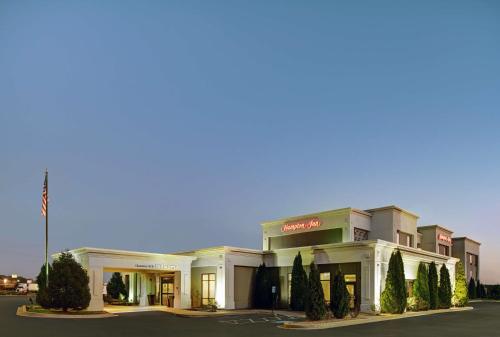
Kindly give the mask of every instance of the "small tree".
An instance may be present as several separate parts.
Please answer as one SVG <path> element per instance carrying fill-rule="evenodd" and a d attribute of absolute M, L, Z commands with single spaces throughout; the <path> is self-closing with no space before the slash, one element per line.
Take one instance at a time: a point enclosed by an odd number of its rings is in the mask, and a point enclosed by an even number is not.
<path fill-rule="evenodd" d="M 304 310 L 305 303 L 305 299 L 307 288 L 307 275 L 302 264 L 302 259 L 299 251 L 294 260 L 292 271 L 290 306 L 292 310 L 300 311 Z"/>
<path fill-rule="evenodd" d="M 484 296 L 483 286 L 480 281 L 479 278 L 476 283 L 476 297 L 479 298 L 483 298 Z"/>
<path fill-rule="evenodd" d="M 334 317 L 339 318 L 344 318 L 348 314 L 349 310 L 349 305 L 350 301 L 349 294 L 345 282 L 344 275 L 339 268 L 334 278 L 331 297 L 331 302 L 330 306 Z"/>
<path fill-rule="evenodd" d="M 430 301 L 429 286 L 428 271 L 426 265 L 422 262 L 420 262 L 418 268 L 417 274 L 417 278 L 413 285 L 413 295 L 416 301 L 416 310 L 428 310 Z"/>
<path fill-rule="evenodd" d="M 264 262 L 257 269 L 255 279 L 255 286 L 253 294 L 253 304 L 255 308 L 268 309 L 272 307 L 273 301 L 279 298 L 279 272 L 277 268 L 273 268 L 267 267 Z M 276 293 L 273 297 L 272 288 L 274 285 L 276 288 Z"/>
<path fill-rule="evenodd" d="M 405 310 L 407 302 L 407 294 L 405 282 L 404 266 L 399 248 L 392 253 L 390 260 L 385 283 L 385 287 L 381 297 L 381 308 L 382 312 L 402 314 Z"/>
<path fill-rule="evenodd" d="M 86 272 L 79 263 L 75 261 L 71 253 L 63 252 L 58 259 L 53 262 L 52 271 L 50 275 L 48 291 L 51 299 L 51 308 L 59 308 L 66 312 L 68 309 L 81 310 L 87 308 L 90 302 L 89 278 Z"/>
<path fill-rule="evenodd" d="M 440 269 L 440 281 L 438 290 L 439 300 L 439 304 L 440 308 L 449 308 L 451 305 L 451 298 L 452 294 L 451 289 L 451 285 L 450 276 L 447 267 L 443 264 L 441 268 Z"/>
<path fill-rule="evenodd" d="M 46 274 L 45 265 L 44 263 L 37 277 L 37 279 L 38 291 L 36 295 L 36 302 L 41 306 L 44 308 L 50 308 L 51 299 L 50 298 L 46 284 Z M 52 267 L 49 263 L 49 282 L 52 272 Z"/>
<path fill-rule="evenodd" d="M 471 277 L 468 284 L 468 289 L 469 299 L 474 299 L 477 297 L 476 288 L 476 284 L 474 278 Z"/>
<path fill-rule="evenodd" d="M 461 307 L 465 306 L 468 302 L 468 288 L 463 265 L 460 261 L 456 263 L 455 272 L 455 287 L 453 297 L 453 302 L 452 300 L 454 306 Z"/>
<path fill-rule="evenodd" d="M 111 279 L 109 281 L 106 286 L 107 293 L 110 297 L 114 299 L 119 299 L 121 295 L 124 299 L 128 297 L 128 291 L 123 281 L 122 276 L 119 272 L 114 272 L 112 275 Z"/>
<path fill-rule="evenodd" d="M 311 320 L 320 320 L 324 318 L 326 314 L 326 307 L 324 299 L 324 295 L 320 279 L 320 275 L 318 270 L 314 262 L 311 262 L 310 267 L 310 271 L 308 281 L 308 285 L 307 298 L 305 302 L 306 306 L 305 308 L 306 316 Z"/>
<path fill-rule="evenodd" d="M 438 291 L 438 279 L 437 268 L 435 263 L 434 261 L 430 263 L 428 272 L 429 290 L 429 308 L 432 309 L 437 309 L 438 307 L 439 302 Z"/>

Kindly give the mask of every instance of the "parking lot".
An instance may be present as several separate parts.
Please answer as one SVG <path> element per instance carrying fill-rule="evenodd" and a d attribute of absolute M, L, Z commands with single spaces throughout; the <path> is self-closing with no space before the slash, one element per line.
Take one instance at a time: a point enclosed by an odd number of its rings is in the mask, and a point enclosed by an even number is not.
<path fill-rule="evenodd" d="M 103 319 L 47 319 L 20 317 L 16 316 L 15 312 L 18 305 L 25 304 L 26 299 L 22 297 L 0 297 L 0 327 L 2 331 L 17 336 L 57 337 L 68 336 L 75 337 L 82 336 L 146 336 L 150 337 L 161 336 L 202 336 L 206 337 L 215 336 L 261 337 L 268 336 L 330 336 L 335 335 L 344 337 L 355 336 L 382 336 L 386 337 L 407 336 L 433 336 L 468 337 L 472 336 L 487 337 L 493 337 L 500 336 L 500 303 L 474 303 L 475 310 L 469 311 L 419 317 L 338 328 L 331 330 L 305 331 L 278 329 L 282 317 L 275 318 L 271 315 L 249 315 L 203 318 L 182 318 L 163 312 L 148 312 L 123 314 L 116 317 Z"/>

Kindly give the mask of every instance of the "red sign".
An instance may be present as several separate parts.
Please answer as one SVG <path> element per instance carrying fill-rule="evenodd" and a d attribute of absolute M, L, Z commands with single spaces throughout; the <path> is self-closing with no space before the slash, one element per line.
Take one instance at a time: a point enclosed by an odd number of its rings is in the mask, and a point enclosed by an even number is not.
<path fill-rule="evenodd" d="M 443 234 L 438 234 L 438 240 L 444 241 L 449 243 L 453 242 L 452 241 L 451 237 L 447 236 Z"/>
<path fill-rule="evenodd" d="M 309 229 L 320 227 L 321 223 L 319 219 L 320 218 L 312 218 L 308 219 L 305 219 L 291 222 L 283 224 L 280 231 L 285 232 L 292 232 L 298 230 L 311 230 Z"/>

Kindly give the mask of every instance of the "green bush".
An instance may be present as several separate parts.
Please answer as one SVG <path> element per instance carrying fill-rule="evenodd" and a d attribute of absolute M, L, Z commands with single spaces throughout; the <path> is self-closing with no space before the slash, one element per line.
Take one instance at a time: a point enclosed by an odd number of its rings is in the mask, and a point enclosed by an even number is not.
<path fill-rule="evenodd" d="M 128 290 L 125 285 L 122 278 L 121 274 L 118 272 L 114 272 L 112 275 L 111 279 L 109 281 L 106 286 L 107 294 L 113 299 L 120 299 L 121 295 L 123 299 L 128 297 Z"/>
<path fill-rule="evenodd" d="M 474 278 L 471 277 L 468 284 L 468 289 L 469 299 L 474 299 L 477 297 L 476 288 L 476 284 Z"/>
<path fill-rule="evenodd" d="M 323 319 L 326 315 L 326 307 L 324 299 L 324 295 L 320 279 L 320 275 L 318 270 L 314 262 L 311 262 L 310 267 L 310 271 L 309 275 L 308 282 L 307 298 L 305 302 L 305 312 L 307 317 L 311 320 L 319 320 Z"/>
<path fill-rule="evenodd" d="M 484 298 L 486 294 L 485 288 L 483 284 L 481 283 L 479 279 L 478 280 L 476 284 L 476 294 L 477 298 Z"/>
<path fill-rule="evenodd" d="M 496 284 L 498 285 L 487 285 L 486 287 L 487 293 L 487 297 L 491 299 L 498 300 L 500 300 L 500 284 Z"/>
<path fill-rule="evenodd" d="M 69 309 L 82 310 L 88 307 L 91 298 L 89 286 L 89 279 L 86 272 L 79 263 L 75 261 L 71 253 L 64 252 L 52 263 L 52 272 L 49 276 L 49 281 L 48 292 L 50 299 L 50 308 L 62 309 L 64 312 Z"/>
<path fill-rule="evenodd" d="M 440 281 L 438 290 L 439 300 L 439 304 L 440 308 L 450 308 L 451 304 L 451 298 L 452 294 L 451 289 L 451 285 L 449 272 L 444 263 L 440 269 Z"/>
<path fill-rule="evenodd" d="M 297 311 L 303 311 L 305 307 L 305 302 L 307 287 L 307 275 L 302 264 L 302 260 L 300 251 L 295 258 L 292 269 L 291 292 L 290 305 L 291 309 Z"/>
<path fill-rule="evenodd" d="M 417 274 L 417 278 L 413 285 L 413 296 L 415 297 L 417 308 L 417 310 L 428 310 L 430 301 L 429 285 L 428 272 L 426 265 L 422 262 L 420 262 L 418 268 Z"/>
<path fill-rule="evenodd" d="M 397 248 L 392 254 L 389 263 L 389 265 L 385 282 L 385 287 L 382 293 L 381 300 L 381 311 L 388 313 L 398 313 L 400 314 L 404 312 L 407 305 L 407 294 L 405 280 L 404 267 L 400 251 Z"/>
<path fill-rule="evenodd" d="M 434 261 L 430 263 L 428 271 L 429 297 L 429 308 L 432 309 L 437 309 L 438 307 L 439 302 L 438 291 L 438 279 L 437 268 L 435 263 Z"/>
<path fill-rule="evenodd" d="M 462 262 L 458 261 L 455 267 L 455 287 L 452 301 L 454 306 L 461 307 L 465 306 L 468 302 L 468 291 L 464 268 Z"/>
<path fill-rule="evenodd" d="M 261 309 L 268 309 L 272 308 L 273 302 L 279 298 L 279 278 L 278 269 L 274 268 L 266 267 L 265 262 L 257 268 L 255 279 L 255 286 L 253 294 L 253 307 Z M 276 292 L 273 297 L 272 290 L 273 285 L 276 287 Z"/>
<path fill-rule="evenodd" d="M 41 268 L 40 272 L 37 277 L 38 291 L 36 295 L 36 302 L 41 306 L 46 309 L 50 308 L 51 301 L 46 284 L 46 276 L 45 263 Z M 52 267 L 49 263 L 49 282 L 51 277 L 52 271 Z"/>
<path fill-rule="evenodd" d="M 348 291 L 345 282 L 344 275 L 341 270 L 338 270 L 334 278 L 331 297 L 331 302 L 330 306 L 334 317 L 339 318 L 344 318 L 348 314 L 349 310 L 349 304 L 350 300 Z"/>

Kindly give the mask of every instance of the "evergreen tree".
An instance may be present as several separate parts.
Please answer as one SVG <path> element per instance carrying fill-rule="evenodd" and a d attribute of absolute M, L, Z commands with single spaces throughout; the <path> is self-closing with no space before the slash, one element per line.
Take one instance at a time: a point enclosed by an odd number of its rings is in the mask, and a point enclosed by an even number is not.
<path fill-rule="evenodd" d="M 332 291 L 331 298 L 331 302 L 330 306 L 334 317 L 339 318 L 344 318 L 348 314 L 349 310 L 349 304 L 350 300 L 349 295 L 345 282 L 344 275 L 339 268 L 334 278 Z"/>
<path fill-rule="evenodd" d="M 479 279 L 478 278 L 476 285 L 476 294 L 477 298 L 481 299 L 484 296 L 483 293 L 482 285 Z"/>
<path fill-rule="evenodd" d="M 51 300 L 50 307 L 67 311 L 68 309 L 81 310 L 87 308 L 90 302 L 89 278 L 86 272 L 79 263 L 75 261 L 71 253 L 65 252 L 60 255 L 58 259 L 53 262 L 52 269 L 52 273 L 50 274 L 48 292 Z"/>
<path fill-rule="evenodd" d="M 455 272 L 455 286 L 453 298 L 453 305 L 459 307 L 465 306 L 468 302 L 468 288 L 463 265 L 460 261 L 456 263 Z"/>
<path fill-rule="evenodd" d="M 476 284 L 474 278 L 471 277 L 469 281 L 468 288 L 469 299 L 474 299 L 477 297 L 476 290 Z"/>
<path fill-rule="evenodd" d="M 318 270 L 314 262 L 311 262 L 310 267 L 310 271 L 308 281 L 308 287 L 305 312 L 307 317 L 311 320 L 320 320 L 324 318 L 326 314 L 326 307 L 324 299 L 324 295 L 320 279 L 320 275 Z"/>
<path fill-rule="evenodd" d="M 271 309 L 274 301 L 279 299 L 279 270 L 275 268 L 266 267 L 265 263 L 262 263 L 257 269 L 255 277 L 255 281 L 253 295 L 253 304 L 254 308 L 265 309 Z M 276 292 L 273 296 L 272 289 L 274 285 L 276 288 Z"/>
<path fill-rule="evenodd" d="M 50 308 L 50 304 L 51 302 L 50 298 L 46 284 L 46 274 L 45 265 L 44 263 L 37 277 L 37 279 L 38 291 L 36 295 L 36 301 L 38 304 L 44 308 Z M 52 267 L 49 263 L 49 284 L 52 272 Z"/>
<path fill-rule="evenodd" d="M 405 310 L 407 302 L 407 294 L 405 281 L 404 266 L 399 248 L 392 253 L 390 260 L 385 282 L 385 287 L 381 297 L 381 308 L 382 312 L 393 313 L 403 313 Z"/>
<path fill-rule="evenodd" d="M 428 271 L 426 265 L 422 262 L 420 262 L 418 268 L 417 274 L 417 278 L 413 285 L 413 296 L 415 297 L 417 310 L 429 310 L 430 298 Z"/>
<path fill-rule="evenodd" d="M 111 279 L 109 281 L 106 286 L 107 293 L 110 297 L 114 299 L 119 299 L 121 295 L 124 299 L 128 297 L 128 291 L 123 281 L 122 276 L 119 272 L 114 272 L 112 275 Z"/>
<path fill-rule="evenodd" d="M 451 284 L 449 272 L 444 263 L 440 269 L 440 281 L 438 290 L 439 298 L 439 304 L 440 308 L 449 308 L 451 305 L 451 298 L 452 294 L 451 289 Z"/>
<path fill-rule="evenodd" d="M 429 288 L 429 308 L 432 309 L 437 309 L 438 307 L 439 300 L 438 293 L 438 279 L 437 268 L 435 263 L 433 260 L 429 266 L 428 274 Z"/>
<path fill-rule="evenodd" d="M 304 309 L 307 287 L 307 275 L 302 264 L 302 260 L 301 256 L 299 252 L 295 258 L 292 269 L 291 292 L 290 305 L 291 309 L 297 311 L 303 311 Z"/>

